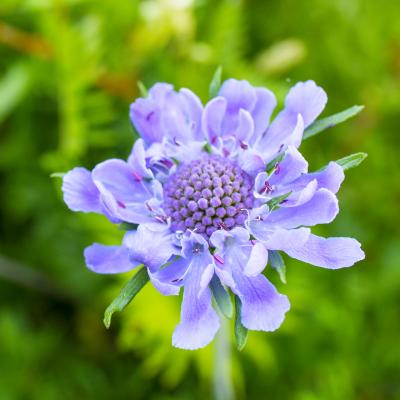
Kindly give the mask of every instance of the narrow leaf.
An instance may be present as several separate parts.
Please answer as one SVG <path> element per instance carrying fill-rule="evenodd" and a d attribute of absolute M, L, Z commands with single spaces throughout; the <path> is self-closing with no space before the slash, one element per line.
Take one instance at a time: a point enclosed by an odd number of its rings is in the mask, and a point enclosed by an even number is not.
<path fill-rule="evenodd" d="M 146 87 L 143 83 L 144 82 L 138 81 L 137 83 L 137 87 L 138 86 L 141 97 L 146 98 L 148 95 L 148 91 Z"/>
<path fill-rule="evenodd" d="M 286 267 L 283 259 L 279 251 L 272 250 L 268 252 L 269 260 L 272 267 L 277 271 L 282 282 L 286 284 L 287 283 L 286 278 Z"/>
<path fill-rule="evenodd" d="M 210 283 L 210 287 L 213 295 L 219 308 L 223 314 L 228 318 L 232 318 L 233 312 L 233 308 L 230 296 L 226 290 L 221 283 L 218 277 L 215 274 Z"/>
<path fill-rule="evenodd" d="M 274 209 L 292 193 L 293 192 L 288 192 L 288 193 L 281 195 L 271 199 L 267 203 L 268 206 L 271 211 Z"/>
<path fill-rule="evenodd" d="M 138 228 L 138 224 L 129 223 L 125 222 L 123 222 L 119 224 L 118 227 L 120 230 L 125 231 L 136 230 Z"/>
<path fill-rule="evenodd" d="M 1 100 L 0 105 L 0 122 L 2 122 L 9 114 L 22 100 L 28 91 L 31 80 L 31 73 L 28 65 L 20 64 L 18 63 L 11 66 L 7 72 L 3 76 L 0 82 L 0 96 Z"/>
<path fill-rule="evenodd" d="M 349 108 L 343 111 L 338 113 L 316 121 L 309 126 L 305 131 L 303 136 L 303 140 L 313 136 L 329 128 L 336 126 L 336 125 L 345 121 L 353 117 L 363 110 L 364 106 L 355 105 L 355 106 Z"/>
<path fill-rule="evenodd" d="M 209 91 L 211 99 L 212 98 L 217 96 L 221 85 L 222 69 L 222 68 L 220 65 L 216 70 L 211 81 Z"/>
<path fill-rule="evenodd" d="M 65 173 L 60 172 L 57 172 L 50 174 L 50 177 L 53 178 L 63 178 L 65 175 Z"/>
<path fill-rule="evenodd" d="M 104 324 L 108 330 L 109 326 L 110 327 L 112 315 L 116 312 L 122 311 L 132 300 L 139 292 L 149 280 L 149 278 L 146 267 L 142 267 L 128 282 L 122 289 L 119 294 L 107 308 L 104 315 Z"/>
<path fill-rule="evenodd" d="M 361 164 L 367 157 L 367 153 L 359 152 L 360 153 L 355 153 L 342 158 L 337 160 L 335 160 L 335 162 L 342 166 L 343 170 L 345 171 L 349 169 L 354 168 Z M 324 170 L 327 166 L 326 164 L 325 166 L 316 171 L 317 172 Z"/>
<path fill-rule="evenodd" d="M 269 175 L 271 173 L 273 169 L 275 169 L 277 163 L 279 163 L 284 158 L 285 154 L 286 153 L 281 153 L 277 156 L 267 164 L 266 169 L 266 173 L 267 171 Z"/>
<path fill-rule="evenodd" d="M 244 327 L 241 321 L 241 307 L 242 307 L 240 299 L 235 294 L 235 306 L 236 310 L 235 317 L 235 336 L 238 350 L 240 351 L 245 347 L 247 340 L 248 332 L 248 328 Z"/>
<path fill-rule="evenodd" d="M 335 162 L 342 166 L 343 170 L 346 170 L 357 167 L 359 165 L 368 157 L 367 153 L 359 152 L 358 152 L 342 158 L 338 160 Z"/>

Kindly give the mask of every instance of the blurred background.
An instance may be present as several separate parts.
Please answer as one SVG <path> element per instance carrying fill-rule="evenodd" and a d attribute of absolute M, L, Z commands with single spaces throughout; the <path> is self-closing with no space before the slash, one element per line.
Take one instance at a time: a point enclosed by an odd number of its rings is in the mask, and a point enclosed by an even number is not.
<path fill-rule="evenodd" d="M 324 117 L 356 104 L 365 104 L 365 110 L 356 118 L 305 142 L 301 149 L 314 169 L 359 150 L 370 155 L 359 168 L 348 171 L 339 196 L 342 211 L 333 224 L 315 230 L 324 235 L 357 237 L 362 243 L 368 259 L 347 270 L 330 271 L 287 260 L 287 285 L 283 285 L 270 269 L 267 276 L 291 299 L 292 308 L 280 330 L 274 333 L 250 333 L 247 346 L 240 354 L 233 348 L 232 370 L 237 399 L 352 400 L 400 399 L 400 242 L 399 238 L 400 158 L 400 3 L 396 0 L 381 2 L 362 0 L 288 0 L 274 1 L 252 0 L 0 0 L 0 399 L 202 399 L 212 397 L 213 345 L 193 353 L 171 348 L 171 333 L 179 317 L 179 298 L 162 297 L 149 284 L 123 313 L 117 315 L 109 332 L 102 325 L 103 310 L 130 276 L 98 276 L 86 270 L 81 251 L 92 242 L 117 243 L 123 234 L 103 217 L 70 212 L 62 202 L 60 179 L 49 178 L 52 172 L 63 172 L 79 164 L 88 168 L 109 157 L 127 158 L 135 136 L 128 117 L 128 106 L 138 95 L 138 79 L 148 87 L 160 80 L 174 83 L 176 88 L 189 87 L 207 102 L 209 82 L 218 64 L 223 66 L 224 78 L 235 77 L 275 90 L 281 103 L 289 87 L 298 80 L 313 79 L 329 93 Z"/>

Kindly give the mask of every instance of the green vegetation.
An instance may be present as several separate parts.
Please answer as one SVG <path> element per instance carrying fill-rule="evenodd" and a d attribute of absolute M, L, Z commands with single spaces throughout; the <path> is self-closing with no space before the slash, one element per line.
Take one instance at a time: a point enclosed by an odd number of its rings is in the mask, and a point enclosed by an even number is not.
<path fill-rule="evenodd" d="M 282 328 L 273 334 L 249 332 L 245 349 L 235 353 L 232 368 L 238 399 L 349 400 L 392 400 L 400 398 L 400 353 L 399 339 L 400 270 L 399 221 L 400 177 L 399 147 L 400 95 L 400 5 L 398 1 L 375 2 L 366 0 L 333 1 L 193 0 L 1 0 L 0 11 L 0 400 L 106 399 L 202 399 L 210 397 L 214 346 L 195 352 L 185 352 L 171 347 L 171 333 L 179 318 L 179 298 L 161 296 L 148 284 L 122 313 L 116 313 L 109 331 L 102 324 L 103 311 L 133 274 L 103 277 L 86 270 L 81 251 L 94 241 L 115 244 L 124 234 L 100 216 L 70 213 L 62 202 L 59 177 L 49 177 L 79 164 L 89 168 L 106 158 L 127 156 L 136 136 L 128 120 L 129 103 L 145 88 L 158 81 L 170 81 L 178 87 L 190 87 L 206 101 L 209 97 L 209 84 L 218 65 L 223 66 L 223 78 L 234 77 L 272 88 L 282 102 L 289 87 L 298 80 L 313 79 L 328 92 L 329 103 L 322 117 L 331 116 L 355 104 L 365 104 L 364 110 L 353 118 L 306 141 L 301 149 L 315 170 L 355 152 L 355 157 L 343 162 L 361 163 L 364 151 L 368 156 L 358 168 L 346 170 L 346 179 L 339 194 L 341 213 L 332 225 L 316 229 L 320 235 L 354 236 L 362 243 L 368 259 L 352 268 L 332 272 L 285 259 L 287 285 L 283 284 L 272 267 L 267 272 L 280 291 L 288 295 L 293 306 Z M 220 77 L 216 74 L 211 92 L 217 89 Z M 234 320 L 230 333 L 234 342 Z"/>

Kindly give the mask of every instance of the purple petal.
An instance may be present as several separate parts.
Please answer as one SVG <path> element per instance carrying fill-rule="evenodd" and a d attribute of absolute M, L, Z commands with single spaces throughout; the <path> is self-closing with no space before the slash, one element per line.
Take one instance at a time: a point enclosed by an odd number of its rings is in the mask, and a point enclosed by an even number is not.
<path fill-rule="evenodd" d="M 144 99 L 142 98 L 137 99 L 130 107 L 130 115 L 132 122 L 144 140 L 148 143 L 161 142 L 163 138 L 163 133 L 161 125 L 162 119 L 162 107 L 165 102 L 165 99 L 169 92 L 173 92 L 173 86 L 165 83 L 158 83 L 150 89 L 148 97 Z"/>
<path fill-rule="evenodd" d="M 291 88 L 285 100 L 285 105 L 284 112 L 296 115 L 301 114 L 304 120 L 305 127 L 307 127 L 318 117 L 325 107 L 327 100 L 327 96 L 324 90 L 316 85 L 314 81 L 309 80 L 305 82 L 299 82 Z"/>
<path fill-rule="evenodd" d="M 187 231 L 185 235 L 181 240 L 182 250 L 182 254 L 185 258 L 189 259 L 194 258 L 198 259 L 202 259 L 204 267 L 205 267 L 212 262 L 212 258 L 210 253 L 208 244 L 204 237 L 192 231 Z"/>
<path fill-rule="evenodd" d="M 239 110 L 238 118 L 238 122 L 237 127 L 234 133 L 234 136 L 240 141 L 246 142 L 253 134 L 254 132 L 254 123 L 252 118 L 249 112 L 243 109 Z"/>
<path fill-rule="evenodd" d="M 293 146 L 288 146 L 287 150 L 285 151 L 285 155 L 282 161 L 278 163 L 278 168 L 274 174 L 272 174 L 269 180 L 270 184 L 277 184 L 281 185 L 288 184 L 292 182 L 303 174 L 307 172 L 308 168 L 308 164 L 300 152 Z"/>
<path fill-rule="evenodd" d="M 337 193 L 345 177 L 343 170 L 341 166 L 335 162 L 330 162 L 326 168 L 321 171 L 307 174 L 303 175 L 293 182 L 293 187 L 299 187 L 304 186 L 314 179 L 316 179 L 318 183 L 318 188 L 325 188 L 329 190 L 334 193 Z"/>
<path fill-rule="evenodd" d="M 283 192 L 287 193 L 291 188 L 294 192 L 288 196 L 285 200 L 286 201 L 280 205 L 284 208 L 291 207 L 296 207 L 305 203 L 309 201 L 313 197 L 316 192 L 318 188 L 318 183 L 316 178 L 308 183 L 305 187 L 295 192 L 295 186 L 289 185 L 284 188 Z"/>
<path fill-rule="evenodd" d="M 101 274 L 106 274 L 121 273 L 129 271 L 136 267 L 141 263 L 135 263 L 130 260 L 127 249 L 123 246 L 107 246 L 95 243 L 85 249 L 84 255 L 87 267 L 92 271 Z"/>
<path fill-rule="evenodd" d="M 222 85 L 219 92 L 219 96 L 221 96 L 227 99 L 228 108 L 228 112 L 234 112 L 240 109 L 248 110 L 252 110 L 257 102 L 257 98 L 255 90 L 248 82 L 244 80 L 240 81 L 233 79 L 227 79 Z"/>
<path fill-rule="evenodd" d="M 238 163 L 242 170 L 246 172 L 250 175 L 253 176 L 265 168 L 265 163 L 262 157 L 259 153 L 249 147 L 248 149 L 240 153 L 239 156 Z"/>
<path fill-rule="evenodd" d="M 227 106 L 227 102 L 225 98 L 221 97 L 216 97 L 209 102 L 205 107 L 202 118 L 202 124 L 203 130 L 208 138 L 211 144 L 214 144 L 217 138 L 221 136 L 223 119 L 226 111 Z"/>
<path fill-rule="evenodd" d="M 201 129 L 201 119 L 203 108 L 202 104 L 200 100 L 193 92 L 188 89 L 182 88 L 179 93 L 184 101 L 185 101 L 186 105 L 187 114 L 191 123 L 190 127 L 192 132 L 191 138 L 195 140 L 204 140 L 204 136 Z"/>
<path fill-rule="evenodd" d="M 67 205 L 72 211 L 93 212 L 101 213 L 102 209 L 100 203 L 100 194 L 97 188 L 93 182 L 91 172 L 84 168 L 79 167 L 67 172 L 63 178 L 62 190 L 64 194 L 64 200 Z"/>
<path fill-rule="evenodd" d="M 291 145 L 292 146 L 296 147 L 296 148 L 300 146 L 302 139 L 304 131 L 304 122 L 303 118 L 300 113 L 297 116 L 296 124 L 293 130 L 287 138 L 285 139 L 284 144 L 287 146 Z"/>
<path fill-rule="evenodd" d="M 155 287 L 164 295 L 178 295 L 183 282 L 184 277 L 187 271 L 189 264 L 188 260 L 184 258 L 180 257 L 169 264 L 163 268 L 155 272 L 148 271 L 150 279 Z"/>
<path fill-rule="evenodd" d="M 255 131 L 256 138 L 265 132 L 269 124 L 270 118 L 274 109 L 276 105 L 276 99 L 274 94 L 270 91 L 266 89 L 262 88 L 256 88 L 257 101 L 251 113 L 254 121 Z"/>
<path fill-rule="evenodd" d="M 226 267 L 230 268 L 235 285 L 230 286 L 233 292 L 238 295 L 242 303 L 242 321 L 243 325 L 250 329 L 271 331 L 277 329 L 283 321 L 285 312 L 289 309 L 289 303 L 287 297 L 279 294 L 274 287 L 264 276 L 260 274 L 254 277 L 245 276 L 244 271 L 247 269 L 254 273 L 256 269 L 260 270 L 260 265 L 263 261 L 261 256 L 259 260 L 256 260 L 256 254 L 250 255 L 254 248 L 249 241 L 249 232 L 243 228 L 234 228 L 232 231 L 218 234 L 215 231 L 209 240 L 217 247 L 218 253 L 224 257 Z M 258 253 L 259 249 L 254 251 Z"/>
<path fill-rule="evenodd" d="M 324 108 L 327 101 L 326 93 L 312 81 L 297 83 L 289 92 L 286 98 L 284 110 L 279 113 L 260 142 L 257 147 L 261 152 L 267 155 L 266 159 L 270 157 L 283 145 L 290 145 L 299 146 L 303 133 L 303 129 L 309 126 L 318 116 Z M 303 121 L 299 120 L 299 114 Z"/>
<path fill-rule="evenodd" d="M 308 239 L 310 235 L 310 228 L 299 228 L 297 229 L 286 230 L 284 229 L 278 229 L 270 232 L 268 236 L 264 237 L 257 235 L 256 238 L 262 242 L 268 250 L 280 250 L 287 251 L 285 249 L 298 248 L 304 245 Z"/>
<path fill-rule="evenodd" d="M 265 276 L 261 275 L 254 277 L 248 277 L 242 274 L 240 270 L 234 269 L 234 277 L 236 284 L 236 288 L 232 290 L 238 295 L 242 303 L 241 318 L 243 325 L 247 328 L 253 330 L 274 331 L 280 327 L 284 320 L 285 314 L 290 308 L 290 304 L 288 299 L 285 295 L 279 294 L 274 286 L 269 282 Z"/>
<path fill-rule="evenodd" d="M 143 139 L 139 138 L 135 142 L 130 155 L 128 159 L 128 164 L 132 167 L 133 171 L 137 174 L 136 179 L 146 178 L 151 179 L 153 178 L 153 174 L 151 170 L 146 166 L 146 157 Z"/>
<path fill-rule="evenodd" d="M 189 89 L 182 89 L 179 93 L 174 91 L 172 85 L 164 84 L 156 84 L 150 89 L 148 97 L 144 99 L 137 99 L 131 106 L 131 118 L 133 123 L 145 141 L 149 144 L 157 142 L 162 142 L 164 138 L 174 143 L 188 143 L 194 140 L 203 140 L 200 123 L 202 111 L 202 106 L 200 101 Z"/>
<path fill-rule="evenodd" d="M 263 155 L 264 160 L 268 161 L 274 158 L 280 151 L 283 147 L 291 145 L 297 148 L 300 144 L 304 130 L 304 122 L 301 114 L 288 114 L 282 111 L 274 120 L 263 137 L 256 146 L 257 150 L 261 152 Z"/>
<path fill-rule="evenodd" d="M 226 239 L 230 239 L 232 243 L 234 242 L 240 244 L 248 242 L 250 238 L 250 233 L 244 228 L 240 227 L 236 227 L 230 231 L 222 230 L 218 230 L 213 233 L 210 238 L 210 243 L 217 248 L 224 249 L 225 245 Z"/>
<path fill-rule="evenodd" d="M 101 194 L 101 199 L 109 214 L 124 221 L 135 223 L 148 222 L 151 218 L 144 203 L 153 197 L 151 185 L 145 181 L 139 180 L 130 165 L 121 160 L 111 159 L 97 165 L 92 173 L 93 180 Z"/>
<path fill-rule="evenodd" d="M 264 269 L 267 265 L 268 259 L 268 252 L 264 246 L 260 243 L 256 243 L 252 248 L 249 259 L 243 271 L 245 275 L 250 276 L 248 277 L 259 275 Z"/>
<path fill-rule="evenodd" d="M 173 241 L 174 236 L 167 227 L 162 229 L 165 225 L 161 224 L 158 224 L 161 228 L 154 229 L 151 224 L 141 224 L 136 231 L 131 231 L 126 234 L 124 238 L 124 245 L 128 248 L 130 257 L 134 262 L 144 264 L 152 272 L 156 271 L 161 266 L 167 262 L 173 255 L 179 254 L 178 249 L 174 246 Z"/>
<path fill-rule="evenodd" d="M 267 172 L 263 171 L 263 172 L 258 173 L 255 179 L 254 188 L 254 196 L 257 198 L 263 198 L 267 196 L 267 195 L 264 191 L 266 181 L 267 182 L 269 182 L 269 176 Z"/>
<path fill-rule="evenodd" d="M 191 141 L 183 143 L 183 141 L 178 147 L 173 143 L 165 143 L 164 148 L 169 157 L 172 157 L 180 162 L 188 162 L 199 159 L 204 155 L 204 146 L 207 142 L 203 140 L 204 141 Z"/>
<path fill-rule="evenodd" d="M 313 226 L 318 224 L 329 223 L 335 218 L 339 210 L 337 198 L 334 194 L 326 189 L 319 189 L 312 198 L 311 200 L 297 207 L 286 208 L 282 207 L 270 213 L 266 221 L 271 225 L 278 226 L 282 228 L 295 228 L 299 226 Z"/>
<path fill-rule="evenodd" d="M 302 247 L 294 249 L 286 250 L 286 252 L 289 256 L 313 265 L 330 269 L 335 269 L 352 266 L 357 262 L 364 259 L 365 255 L 361 248 L 360 242 L 352 238 L 325 238 L 313 235 L 310 235 L 309 239 Z"/>
<path fill-rule="evenodd" d="M 202 262 L 201 258 L 194 257 L 191 262 L 190 270 L 185 278 L 184 291 L 183 299 L 181 309 L 181 320 L 175 329 L 172 340 L 174 346 L 179 348 L 192 350 L 206 346 L 213 338 L 219 328 L 219 320 L 217 315 L 212 307 L 211 294 L 209 288 L 201 289 L 201 283 L 203 272 L 206 267 Z"/>

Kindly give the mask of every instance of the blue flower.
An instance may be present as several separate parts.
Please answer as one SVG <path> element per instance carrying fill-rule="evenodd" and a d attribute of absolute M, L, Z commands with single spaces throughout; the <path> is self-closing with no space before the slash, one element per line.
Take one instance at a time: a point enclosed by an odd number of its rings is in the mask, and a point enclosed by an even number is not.
<path fill-rule="evenodd" d="M 343 168 L 333 161 L 322 171 L 309 173 L 307 162 L 298 150 L 304 131 L 321 113 L 327 101 L 326 93 L 312 81 L 298 83 L 288 92 L 284 108 L 270 124 L 270 118 L 276 105 L 275 95 L 267 89 L 252 87 L 248 82 L 229 79 L 221 87 L 218 95 L 203 107 L 197 96 L 186 88 L 176 92 L 169 84 L 157 84 L 150 90 L 147 98 L 136 100 L 131 106 L 131 119 L 142 138 L 137 140 L 127 161 L 112 159 L 99 164 L 91 172 L 83 168 L 74 168 L 63 177 L 64 200 L 72 211 L 103 213 L 111 222 L 137 224 L 137 229 L 126 232 L 121 246 L 90 245 L 84 252 L 88 268 L 98 273 L 117 273 L 129 271 L 142 264 L 146 266 L 151 282 L 164 295 L 177 295 L 183 287 L 181 319 L 173 335 L 173 345 L 187 350 L 206 346 L 213 338 L 219 327 L 219 318 L 212 305 L 212 298 L 209 286 L 211 279 L 218 279 L 240 299 L 242 325 L 251 330 L 275 331 L 281 325 L 290 306 L 289 302 L 262 273 L 267 265 L 270 251 L 281 251 L 292 257 L 320 267 L 333 269 L 351 266 L 365 257 L 359 243 L 353 238 L 325 238 L 313 235 L 309 227 L 332 222 L 339 210 L 336 194 L 344 178 Z"/>

